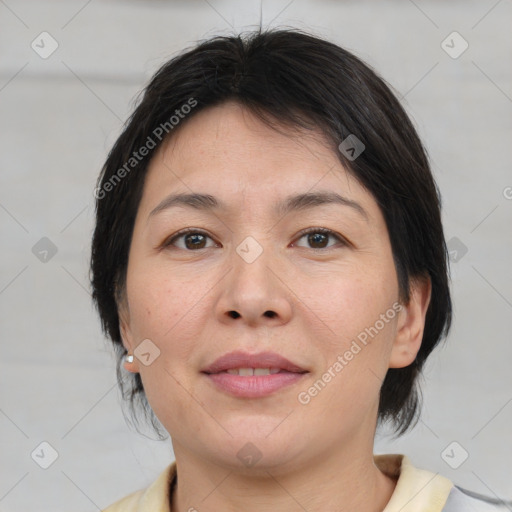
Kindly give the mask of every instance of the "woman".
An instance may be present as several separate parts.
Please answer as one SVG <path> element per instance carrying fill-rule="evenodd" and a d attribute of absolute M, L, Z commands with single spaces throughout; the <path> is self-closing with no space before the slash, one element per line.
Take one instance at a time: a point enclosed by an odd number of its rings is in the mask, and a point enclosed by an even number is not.
<path fill-rule="evenodd" d="M 445 243 L 440 214 L 440 199 L 424 150 L 412 124 L 385 82 L 353 55 L 334 44 L 300 32 L 279 30 L 207 40 L 167 63 L 157 72 L 107 159 L 96 190 L 97 214 L 91 261 L 93 294 L 105 329 L 119 355 L 118 378 L 123 387 L 123 368 L 131 379 L 128 393 L 133 406 L 137 401 L 170 433 L 176 459 L 148 489 L 136 491 L 105 510 L 109 511 L 243 511 L 282 510 L 385 512 L 499 510 L 501 506 L 467 493 L 442 476 L 414 468 L 403 455 L 372 455 L 377 422 L 391 422 L 399 434 L 413 425 L 419 409 L 416 380 L 429 354 L 449 331 L 452 314 Z"/>

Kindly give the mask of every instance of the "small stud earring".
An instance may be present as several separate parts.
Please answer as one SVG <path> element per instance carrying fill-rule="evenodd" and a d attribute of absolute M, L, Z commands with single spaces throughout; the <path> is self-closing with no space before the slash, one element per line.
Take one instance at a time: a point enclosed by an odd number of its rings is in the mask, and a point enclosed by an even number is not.
<path fill-rule="evenodd" d="M 133 355 L 128 355 L 128 353 L 125 357 L 125 362 L 129 363 L 133 363 L 134 357 Z"/>

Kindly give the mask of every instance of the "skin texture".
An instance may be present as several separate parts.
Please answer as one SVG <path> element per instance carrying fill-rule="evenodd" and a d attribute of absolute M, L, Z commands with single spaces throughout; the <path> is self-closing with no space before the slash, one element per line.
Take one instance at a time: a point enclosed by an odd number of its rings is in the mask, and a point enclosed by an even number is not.
<path fill-rule="evenodd" d="M 353 340 L 398 302 L 398 283 L 385 221 L 374 199 L 344 168 L 319 131 L 306 133 L 284 126 L 279 134 L 240 105 L 230 102 L 204 110 L 186 121 L 157 152 L 150 165 L 136 219 L 129 257 L 125 300 L 120 306 L 120 323 L 124 346 L 131 355 L 142 341 L 149 338 L 161 354 L 147 367 L 136 358 L 124 368 L 140 373 L 150 405 L 171 436 L 178 468 L 178 486 L 172 497 L 172 511 L 184 512 L 193 507 L 202 511 L 310 510 L 382 511 L 396 483 L 378 470 L 372 458 L 380 387 L 388 368 L 410 365 L 420 347 L 431 288 L 429 280 L 413 282 L 410 302 L 376 334 L 308 404 L 301 404 L 296 397 L 315 383 L 350 347 Z M 222 355 L 238 349 L 251 353 L 275 351 L 308 371 L 301 382 L 263 398 L 236 398 L 218 390 L 200 370 Z M 280 216 L 273 211 L 273 204 L 291 194 L 322 191 L 335 191 L 363 206 L 367 219 L 351 207 L 335 204 L 322 205 Z M 168 195 L 178 192 L 211 194 L 227 204 L 228 210 L 204 211 L 178 205 L 150 217 L 149 213 Z M 256 260 L 248 264 L 235 249 L 249 235 L 264 249 Z M 164 247 L 175 232 L 190 227 L 207 233 L 199 250 L 185 236 Z M 236 454 L 250 441 L 262 455 L 256 466 L 246 467 Z M 330 228 L 341 237 L 331 236 L 316 243 L 299 231 L 312 227 Z"/>

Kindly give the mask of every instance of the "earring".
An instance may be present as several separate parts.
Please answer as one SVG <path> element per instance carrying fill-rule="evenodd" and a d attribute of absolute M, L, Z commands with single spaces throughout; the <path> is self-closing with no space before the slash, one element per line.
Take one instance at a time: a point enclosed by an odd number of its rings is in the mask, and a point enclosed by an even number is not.
<path fill-rule="evenodd" d="M 129 363 L 133 363 L 134 357 L 135 356 L 127 354 L 125 357 L 125 362 Z"/>

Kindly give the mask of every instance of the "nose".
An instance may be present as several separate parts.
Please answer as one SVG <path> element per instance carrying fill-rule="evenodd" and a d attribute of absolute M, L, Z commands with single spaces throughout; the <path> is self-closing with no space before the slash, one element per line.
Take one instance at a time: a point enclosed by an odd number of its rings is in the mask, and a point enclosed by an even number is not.
<path fill-rule="evenodd" d="M 261 255 L 254 261 L 247 261 L 234 251 L 231 261 L 231 269 L 223 283 L 223 289 L 216 305 L 217 318 L 223 323 L 228 324 L 238 323 L 253 327 L 262 326 L 278 326 L 289 322 L 292 315 L 292 300 L 293 294 L 288 286 L 284 268 L 272 257 L 270 249 L 265 249 Z"/>

